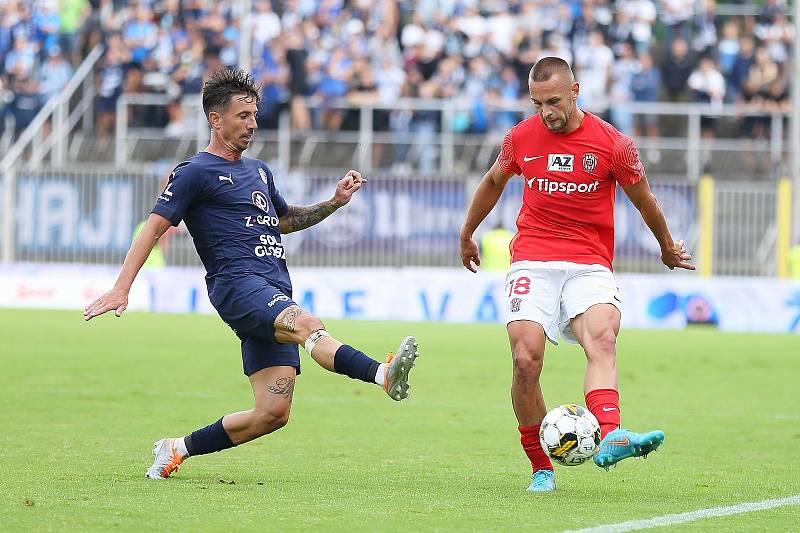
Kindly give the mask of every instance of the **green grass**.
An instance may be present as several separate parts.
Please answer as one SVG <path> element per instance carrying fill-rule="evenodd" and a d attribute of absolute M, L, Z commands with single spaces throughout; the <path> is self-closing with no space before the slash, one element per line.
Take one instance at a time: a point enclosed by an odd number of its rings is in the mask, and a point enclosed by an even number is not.
<path fill-rule="evenodd" d="M 235 449 L 189 460 L 176 477 L 159 483 L 143 478 L 154 439 L 185 434 L 232 411 L 249 408 L 252 396 L 234 335 L 214 316 L 127 314 L 121 319 L 106 316 L 84 324 L 80 313 L 5 310 L 0 311 L 0 444 L 0 529 L 15 531 L 46 530 L 347 531 L 511 531 L 556 531 L 800 494 L 800 413 L 799 409 L 800 339 L 796 336 L 725 334 L 703 328 L 677 332 L 623 330 L 618 347 L 624 425 L 634 429 L 662 428 L 668 436 L 661 452 L 644 461 L 626 461 L 608 473 L 589 464 L 575 468 L 557 468 L 558 492 L 544 496 L 525 493 L 530 469 L 521 448 L 509 397 L 510 361 L 504 329 L 499 325 L 472 325 L 329 322 L 329 331 L 379 358 L 409 332 L 419 337 L 422 355 L 413 374 L 410 400 L 394 403 L 377 388 L 323 371 L 304 355 L 290 425 L 276 433 Z M 583 402 L 581 387 L 584 360 L 576 346 L 548 347 L 543 384 L 548 403 Z M 789 530 L 796 526 L 797 506 L 684 524 L 680 531 Z"/>

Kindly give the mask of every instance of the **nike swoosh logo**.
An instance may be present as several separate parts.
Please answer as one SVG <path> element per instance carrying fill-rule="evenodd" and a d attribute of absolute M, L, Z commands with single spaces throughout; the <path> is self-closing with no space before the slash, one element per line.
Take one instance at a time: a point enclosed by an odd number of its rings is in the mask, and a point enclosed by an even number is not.
<path fill-rule="evenodd" d="M 535 156 L 531 157 L 525 156 L 523 158 L 524 162 L 527 162 L 544 157 L 545 156 Z"/>
<path fill-rule="evenodd" d="M 617 411 L 619 410 L 616 408 L 608 408 L 604 406 L 602 409 L 604 412 Z"/>
<path fill-rule="evenodd" d="M 609 441 L 605 444 L 612 445 L 626 446 L 630 444 L 630 443 L 629 439 L 627 437 L 623 437 L 625 438 L 619 440 Z"/>

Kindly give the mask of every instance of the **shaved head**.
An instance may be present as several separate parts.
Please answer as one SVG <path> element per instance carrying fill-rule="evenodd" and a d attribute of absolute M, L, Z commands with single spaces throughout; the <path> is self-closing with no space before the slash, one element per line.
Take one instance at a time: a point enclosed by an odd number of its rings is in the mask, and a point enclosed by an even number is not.
<path fill-rule="evenodd" d="M 553 75 L 562 74 L 568 76 L 570 83 L 575 81 L 574 75 L 568 63 L 559 57 L 549 56 L 541 59 L 534 64 L 529 73 L 529 80 L 535 82 L 547 82 Z"/>
<path fill-rule="evenodd" d="M 579 86 L 568 63 L 559 57 L 546 57 L 539 60 L 530 71 L 528 83 L 531 97 L 536 113 L 540 116 L 543 123 L 550 131 L 565 134 L 575 130 L 581 122 L 584 114 L 577 106 L 577 100 L 579 93 Z"/>

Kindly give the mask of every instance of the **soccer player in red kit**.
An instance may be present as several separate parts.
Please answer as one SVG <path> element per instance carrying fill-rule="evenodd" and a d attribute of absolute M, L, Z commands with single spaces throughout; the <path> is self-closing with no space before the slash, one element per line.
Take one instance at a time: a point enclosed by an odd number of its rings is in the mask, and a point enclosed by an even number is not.
<path fill-rule="evenodd" d="M 602 442 L 593 462 L 605 469 L 628 457 L 646 456 L 664 441 L 664 432 L 654 431 L 639 434 L 621 428 L 615 355 L 621 315 L 620 295 L 611 269 L 614 249 L 613 206 L 618 182 L 660 244 L 662 262 L 669 268 L 695 269 L 682 241 L 673 241 L 663 213 L 649 187 L 634 141 L 601 119 L 576 107 L 579 87 L 568 64 L 560 58 L 546 57 L 537 62 L 530 71 L 529 87 L 536 114 L 516 125 L 505 135 L 498 158 L 480 182 L 471 201 L 460 236 L 462 264 L 474 273 L 481 260 L 472 234 L 496 204 L 511 177 L 522 174 L 524 181 L 523 203 L 517 219 L 518 232 L 511 244 L 512 262 L 505 284 L 507 327 L 513 359 L 512 404 L 518 420 L 522 445 L 534 469 L 529 490 L 537 493 L 556 489 L 552 464 L 540 445 L 539 430 L 546 408 L 539 382 L 547 339 L 555 344 L 558 332 L 567 341 L 580 343 L 588 357 L 583 389 L 587 406 L 600 423 Z"/>

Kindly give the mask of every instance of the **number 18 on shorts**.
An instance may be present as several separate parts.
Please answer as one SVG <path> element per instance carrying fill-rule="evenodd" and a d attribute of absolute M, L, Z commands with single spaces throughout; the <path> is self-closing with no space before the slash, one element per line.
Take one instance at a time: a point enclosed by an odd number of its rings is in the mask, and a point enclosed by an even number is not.
<path fill-rule="evenodd" d="M 576 342 L 570 327 L 570 320 L 596 304 L 607 303 L 615 306 L 621 311 L 621 299 L 613 274 L 609 269 L 601 265 L 586 265 L 561 261 L 520 261 L 512 264 L 504 285 L 504 294 L 506 301 L 506 323 L 521 320 L 533 321 L 541 324 L 549 340 L 556 344 L 558 333 L 568 342 Z"/>

